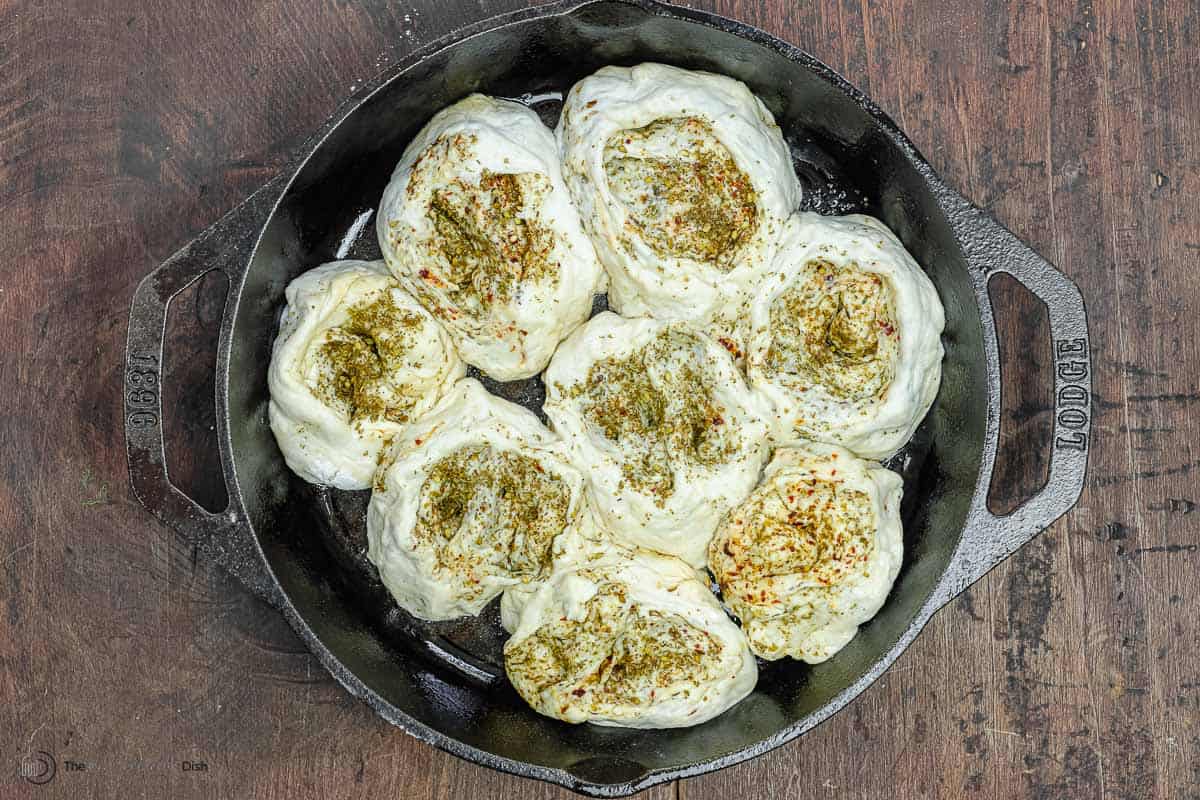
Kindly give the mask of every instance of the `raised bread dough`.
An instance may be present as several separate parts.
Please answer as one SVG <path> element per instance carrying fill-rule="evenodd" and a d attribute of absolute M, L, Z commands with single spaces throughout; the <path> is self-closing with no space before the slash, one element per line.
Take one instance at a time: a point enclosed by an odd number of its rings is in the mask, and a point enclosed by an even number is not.
<path fill-rule="evenodd" d="M 815 440 L 839 444 L 866 458 L 886 458 L 909 440 L 936 397 L 941 377 L 943 309 L 933 284 L 891 231 L 878 220 L 866 216 L 826 217 L 804 212 L 790 220 L 775 261 L 775 272 L 763 285 L 750 310 L 751 335 L 746 362 L 750 384 L 774 405 L 774 439 L 783 446 Z"/>
<path fill-rule="evenodd" d="M 309 482 L 344 489 L 369 488 L 383 446 L 403 429 L 433 408 L 465 370 L 442 327 L 394 279 L 381 262 L 342 261 L 329 263 L 302 274 L 288 285 L 280 330 L 275 340 L 268 374 L 270 425 L 289 468 Z"/>
<path fill-rule="evenodd" d="M 861 624 L 872 618 L 883 605 L 902 563 L 903 537 L 899 509 L 903 487 L 899 475 L 834 446 L 813 444 L 806 447 L 777 450 L 762 483 L 746 501 L 731 511 L 709 546 L 709 566 L 721 588 L 724 601 L 740 619 L 754 653 L 770 660 L 788 656 L 815 664 L 830 658 L 853 638 Z"/>
<path fill-rule="evenodd" d="M 383 196 L 377 221 L 378 240 L 389 267 L 449 330 L 464 360 L 501 382 L 526 378 L 542 371 L 558 343 L 589 316 L 594 294 L 604 290 L 604 275 L 563 183 L 553 136 L 531 109 L 514 102 L 474 94 L 436 114 L 407 147 Z"/>
<path fill-rule="evenodd" d="M 443 620 L 474 614 L 509 587 L 528 587 L 550 576 L 555 562 L 577 546 L 584 522 L 584 478 L 566 459 L 561 442 L 527 410 L 489 394 L 476 380 L 462 379 L 440 408 L 397 438 L 379 471 L 367 513 L 368 558 L 375 564 L 386 587 L 401 607 L 423 620 Z"/>
<path fill-rule="evenodd" d="M 768 109 L 740 82 L 729 77 L 646 62 L 632 68 L 608 66 L 575 84 L 568 94 L 556 133 L 561 151 L 565 180 L 584 224 L 611 279 L 609 307 L 625 316 L 643 315 L 707 323 L 720 308 L 748 294 L 767 269 L 784 220 L 797 208 L 801 193 L 787 146 Z"/>
<path fill-rule="evenodd" d="M 505 669 L 516 690 L 539 713 L 569 722 L 640 728 L 669 728 L 695 725 L 717 716 L 751 692 L 757 680 L 757 668 L 744 637 L 694 571 L 680 560 L 643 551 L 592 562 L 576 569 L 562 571 L 542 585 L 524 609 L 514 633 L 505 646 Z"/>
<path fill-rule="evenodd" d="M 630 544 L 679 556 L 694 566 L 703 567 L 707 543 L 723 514 L 751 491 L 768 456 L 765 425 L 759 406 L 723 347 L 690 324 L 642 318 L 628 320 L 606 311 L 592 319 L 561 345 L 545 375 L 547 394 L 544 409 L 556 431 L 565 439 L 572 461 L 587 477 L 595 507 L 615 537 Z"/>

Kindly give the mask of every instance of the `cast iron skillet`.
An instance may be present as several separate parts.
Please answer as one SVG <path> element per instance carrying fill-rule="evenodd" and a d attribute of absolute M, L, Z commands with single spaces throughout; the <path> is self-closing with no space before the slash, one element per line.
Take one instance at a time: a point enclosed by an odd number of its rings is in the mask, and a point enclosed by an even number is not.
<path fill-rule="evenodd" d="M 754 757 L 802 734 L 844 706 L 885 671 L 940 607 L 1072 507 L 1083 486 L 1090 424 L 1089 344 L 1083 300 L 1072 282 L 942 182 L 903 134 L 870 100 L 813 57 L 756 29 L 709 14 L 643 0 L 567 1 L 482 22 L 428 46 L 351 98 L 282 174 L 145 278 L 134 296 L 128 339 L 125 421 L 132 485 L 142 504 L 281 612 L 335 678 L 389 721 L 424 741 L 478 763 L 600 796 L 620 796 L 675 778 L 703 773 Z M 363 556 L 363 493 L 326 492 L 308 486 L 287 471 L 267 424 L 267 366 L 284 288 L 298 273 L 339 256 L 377 257 L 372 220 L 367 221 L 405 144 L 436 111 L 475 90 L 525 100 L 553 124 L 563 90 L 602 65 L 657 61 L 728 74 L 747 83 L 772 110 L 792 145 L 808 208 L 831 213 L 866 211 L 884 219 L 928 271 L 946 308 L 945 359 L 940 394 L 912 444 L 890 464 L 905 477 L 905 562 L 884 610 L 832 661 L 813 667 L 786 660 L 763 665 L 756 692 L 726 714 L 692 730 L 642 731 L 567 725 L 532 713 L 504 680 L 499 655 L 503 639 L 491 610 L 480 620 L 432 625 L 412 620 L 390 602 Z M 1055 422 L 1048 484 L 1012 515 L 994 517 L 984 505 L 996 449 L 1001 378 L 987 281 L 999 271 L 1013 275 L 1048 306 L 1055 360 Z M 212 269 L 226 274 L 230 288 L 219 333 L 215 399 L 219 449 L 230 504 L 224 512 L 208 513 L 170 484 L 165 465 L 160 388 L 166 308 L 172 297 Z M 537 410 L 541 386 L 536 380 L 490 387 Z"/>

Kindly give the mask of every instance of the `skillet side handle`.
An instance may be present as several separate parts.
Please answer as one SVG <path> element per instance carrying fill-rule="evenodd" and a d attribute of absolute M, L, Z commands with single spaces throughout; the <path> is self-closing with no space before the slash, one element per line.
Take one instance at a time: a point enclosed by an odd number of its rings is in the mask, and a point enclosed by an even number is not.
<path fill-rule="evenodd" d="M 163 427 L 162 384 L 168 373 L 164 369 L 164 344 L 167 310 L 171 299 L 210 271 L 222 272 L 230 281 L 222 318 L 218 354 L 226 348 L 232 306 L 239 279 L 255 247 L 262 226 L 286 184 L 280 176 L 263 187 L 142 279 L 135 292 L 130 313 L 123 387 L 126 446 L 132 491 L 145 508 L 209 558 L 224 567 L 259 597 L 277 608 L 280 603 L 279 591 L 262 556 L 234 492 L 230 491 L 229 461 L 222 452 L 223 475 L 230 504 L 221 512 L 209 512 L 173 485 L 168 477 Z M 218 439 L 223 451 L 227 433 L 222 415 L 217 413 Z M 213 402 L 219 404 L 221 381 L 217 380 Z"/>
<path fill-rule="evenodd" d="M 998 438 L 998 414 L 988 421 L 990 448 L 974 506 L 955 560 L 957 567 L 946 586 L 946 603 L 1070 510 L 1080 498 L 1085 480 L 1092 419 L 1090 346 L 1086 310 L 1081 293 L 1074 283 L 988 215 L 955 194 L 956 206 L 950 220 L 972 268 L 980 275 L 980 303 L 988 303 L 988 280 L 997 273 L 1008 273 L 1044 302 L 1048 311 L 1054 367 L 1054 418 L 1049 473 L 1045 487 L 1018 508 L 1000 517 L 987 510 L 986 501 Z M 990 340 L 986 348 L 992 368 L 1002 381 L 993 321 L 984 337 Z"/>

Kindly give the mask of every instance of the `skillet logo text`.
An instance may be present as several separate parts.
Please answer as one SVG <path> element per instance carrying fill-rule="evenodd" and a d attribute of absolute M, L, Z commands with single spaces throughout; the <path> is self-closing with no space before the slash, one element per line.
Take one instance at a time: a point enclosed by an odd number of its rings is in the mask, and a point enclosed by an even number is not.
<path fill-rule="evenodd" d="M 1055 449 L 1086 451 L 1088 444 L 1086 431 L 1089 417 L 1090 399 L 1088 388 L 1089 370 L 1087 340 L 1083 338 L 1059 340 L 1055 341 L 1056 373 L 1059 386 L 1055 400 L 1056 426 Z"/>

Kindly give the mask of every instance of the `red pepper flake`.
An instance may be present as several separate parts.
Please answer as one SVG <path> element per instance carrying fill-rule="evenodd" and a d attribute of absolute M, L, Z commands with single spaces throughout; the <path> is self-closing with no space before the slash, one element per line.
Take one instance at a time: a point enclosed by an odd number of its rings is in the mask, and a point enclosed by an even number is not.
<path fill-rule="evenodd" d="M 422 445 L 423 441 L 423 440 L 418 438 L 414 440 L 415 445 L 418 446 Z"/>
<path fill-rule="evenodd" d="M 577 697 L 581 697 L 587 692 L 582 688 L 578 688 L 574 690 L 573 689 L 572 694 Z"/>

